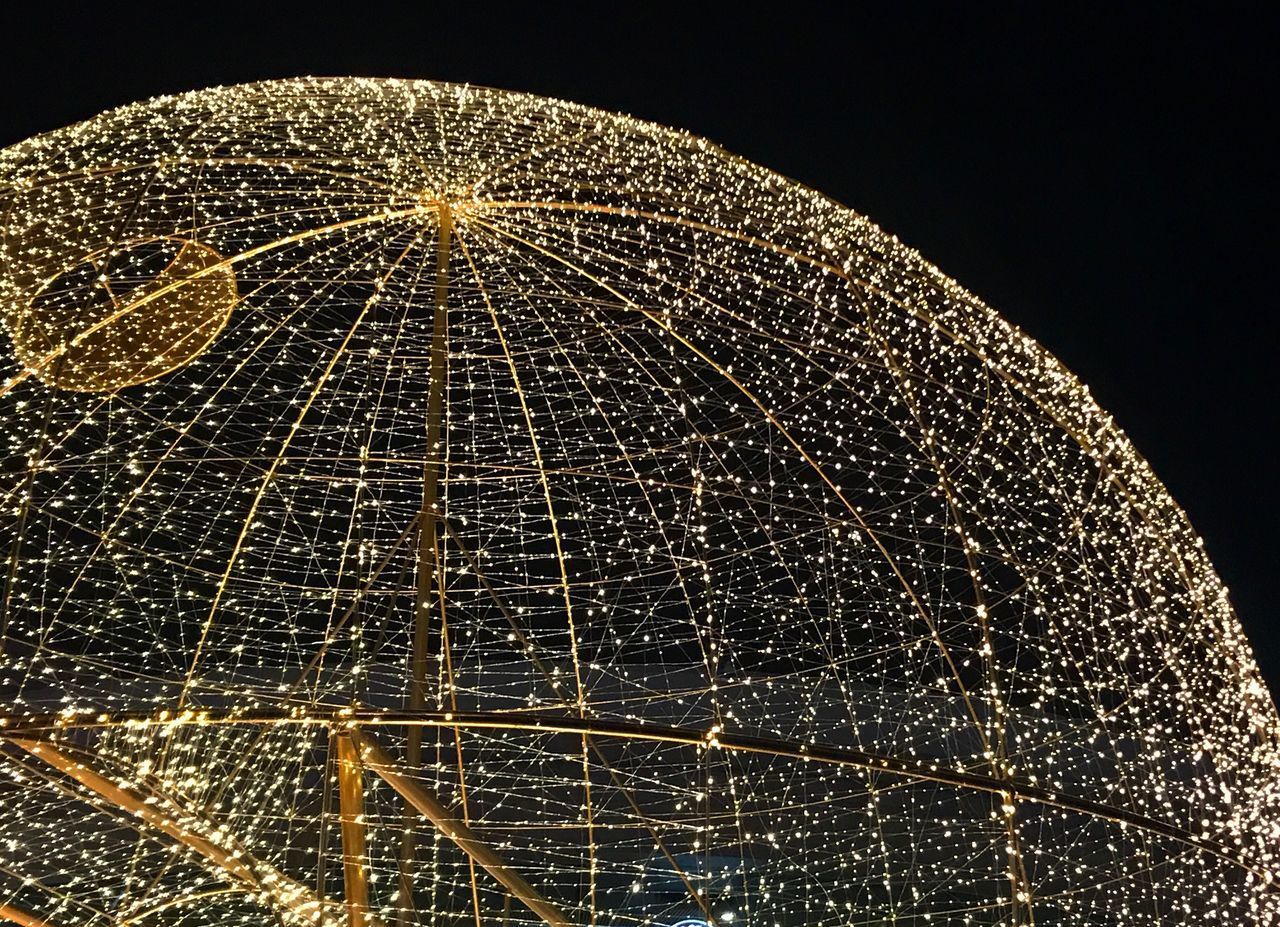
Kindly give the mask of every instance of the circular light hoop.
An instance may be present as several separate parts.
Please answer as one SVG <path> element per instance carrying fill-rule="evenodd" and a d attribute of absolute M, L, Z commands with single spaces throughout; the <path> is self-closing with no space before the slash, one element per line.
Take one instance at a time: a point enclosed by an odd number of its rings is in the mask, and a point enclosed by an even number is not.
<path fill-rule="evenodd" d="M 43 381 L 62 390 L 108 392 L 150 381 L 185 365 L 202 353 L 228 322 L 238 297 L 236 279 L 229 262 L 211 247 L 188 239 L 169 237 L 139 242 L 91 255 L 52 278 L 9 325 L 17 357 Z"/>

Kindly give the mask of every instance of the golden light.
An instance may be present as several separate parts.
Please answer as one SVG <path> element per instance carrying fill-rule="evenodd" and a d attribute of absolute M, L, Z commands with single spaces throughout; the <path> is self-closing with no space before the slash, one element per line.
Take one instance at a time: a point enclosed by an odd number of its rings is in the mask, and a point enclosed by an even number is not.
<path fill-rule="evenodd" d="M 234 271 L 216 251 L 194 241 L 163 239 L 140 243 L 89 257 L 53 279 L 8 324 L 17 358 L 45 382 L 69 390 L 110 391 L 152 380 L 190 362 L 210 344 L 226 323 L 237 300 Z"/>
<path fill-rule="evenodd" d="M 0 919 L 37 927 L 321 925 L 896 927 L 1274 924 L 1280 919 L 1280 720 L 1227 595 L 1189 521 L 1115 423 L 1057 359 L 906 245 L 840 204 L 686 133 L 556 100 L 448 84 L 372 79 L 297 79 L 199 91 L 124 107 L 0 151 L 0 304 L 9 345 L 0 354 Z"/>

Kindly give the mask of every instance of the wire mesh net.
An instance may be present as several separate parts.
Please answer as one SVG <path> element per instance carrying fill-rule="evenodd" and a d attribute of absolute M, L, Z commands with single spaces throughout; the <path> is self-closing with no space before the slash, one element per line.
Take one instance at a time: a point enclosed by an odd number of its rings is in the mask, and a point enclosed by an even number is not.
<path fill-rule="evenodd" d="M 430 82 L 305 79 L 209 90 L 125 107 L 0 152 L 0 296 L 11 349 L 0 361 L 4 582 L 0 670 L 0 915 L 32 925 L 422 924 L 742 925 L 1271 924 L 1280 908 L 1271 875 L 1280 838 L 1280 723 L 1224 590 L 1182 513 L 1090 394 L 1044 350 L 894 238 L 829 199 L 684 133 L 554 100 Z"/>

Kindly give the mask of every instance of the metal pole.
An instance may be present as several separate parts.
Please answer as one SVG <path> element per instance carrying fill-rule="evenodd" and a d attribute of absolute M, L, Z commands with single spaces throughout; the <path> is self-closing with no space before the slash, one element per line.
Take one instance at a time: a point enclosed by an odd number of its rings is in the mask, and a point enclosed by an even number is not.
<path fill-rule="evenodd" d="M 504 860 L 397 763 L 369 734 L 353 730 L 349 735 L 358 746 L 362 762 L 407 800 L 409 805 L 431 821 L 440 832 L 458 846 L 464 853 L 492 875 L 508 892 L 541 918 L 550 927 L 571 927 L 571 923 L 558 906 L 546 899 L 522 877 L 508 866 Z"/>
<path fill-rule="evenodd" d="M 366 830 L 364 818 L 364 777 L 357 747 L 349 736 L 340 733 L 335 739 L 338 757 L 337 766 L 338 772 L 344 878 L 344 893 L 348 927 L 366 927 L 370 925 L 366 846 Z"/>
<path fill-rule="evenodd" d="M 263 897 L 275 908 L 289 913 L 304 923 L 324 927 L 340 922 L 328 912 L 326 901 L 308 888 L 268 864 L 258 860 L 233 837 L 221 833 L 216 824 L 184 813 L 173 799 L 155 793 L 147 794 L 118 784 L 49 742 L 9 736 L 5 738 L 74 780 L 106 801 L 136 817 L 202 857 L 234 880 L 249 894 Z"/>
<path fill-rule="evenodd" d="M 434 601 L 433 590 L 440 587 L 438 538 L 439 510 L 439 483 L 444 457 L 444 383 L 447 372 L 448 272 L 453 216 L 447 202 L 438 204 L 438 239 L 432 338 L 430 356 L 427 413 L 426 450 L 423 475 L 423 500 L 419 520 L 418 565 L 409 685 L 408 707 L 412 711 L 425 710 L 429 655 L 430 615 Z M 399 859 L 399 911 L 396 924 L 407 927 L 414 907 L 413 872 L 416 844 L 414 829 L 415 817 L 412 806 L 407 803 Z M 411 770 L 420 769 L 422 761 L 422 728 L 412 726 L 407 733 L 406 763 Z"/>

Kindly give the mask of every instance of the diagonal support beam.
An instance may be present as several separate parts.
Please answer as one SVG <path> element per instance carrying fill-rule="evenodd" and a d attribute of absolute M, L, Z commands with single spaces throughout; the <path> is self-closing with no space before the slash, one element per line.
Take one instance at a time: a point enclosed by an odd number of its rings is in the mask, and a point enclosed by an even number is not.
<path fill-rule="evenodd" d="M 16 906 L 5 903 L 0 903 L 0 922 L 10 922 L 21 927 L 59 927 L 59 925 L 30 913 Z"/>
<path fill-rule="evenodd" d="M 550 927 L 573 927 L 560 908 L 544 897 L 436 798 L 413 778 L 367 733 L 353 729 L 348 735 L 357 746 L 364 765 L 383 779 L 415 809 L 430 821 L 440 832 L 454 843 L 473 861 L 492 875 L 507 891 L 537 915 Z"/>
<path fill-rule="evenodd" d="M 260 897 L 292 923 L 312 927 L 337 927 L 344 922 L 331 912 L 331 904 L 310 889 L 270 865 L 257 859 L 235 838 L 220 830 L 217 825 L 196 815 L 183 812 L 179 803 L 170 796 L 120 785 L 49 741 L 8 736 L 7 740 L 75 781 L 107 802 L 142 820 L 145 824 L 199 855 L 251 895 Z"/>
<path fill-rule="evenodd" d="M 358 749 L 349 735 L 339 733 L 336 738 L 344 877 L 344 893 L 348 927 L 367 927 L 373 923 L 369 913 L 369 895 L 367 867 L 366 830 L 364 816 L 364 775 Z"/>

